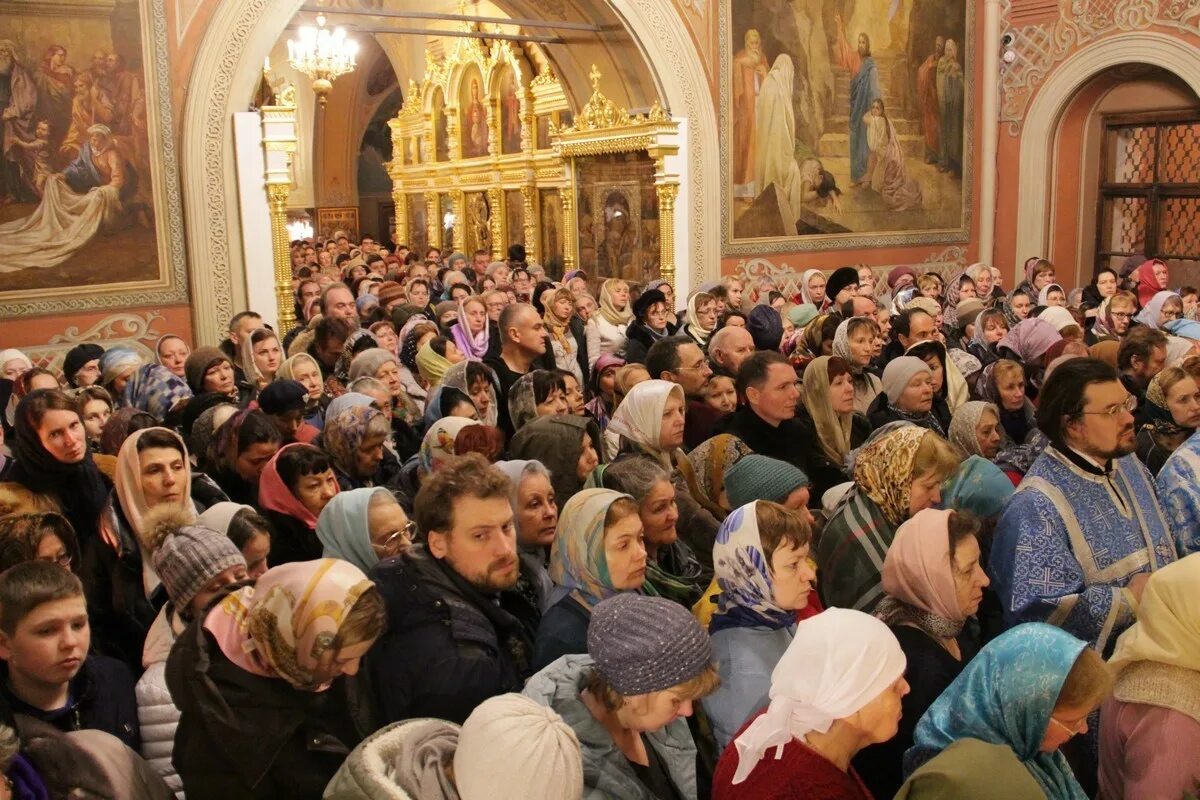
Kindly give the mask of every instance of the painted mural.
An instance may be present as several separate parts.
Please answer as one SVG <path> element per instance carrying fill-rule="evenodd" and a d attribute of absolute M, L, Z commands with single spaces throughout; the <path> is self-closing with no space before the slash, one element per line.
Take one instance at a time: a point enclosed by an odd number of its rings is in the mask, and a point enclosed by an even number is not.
<path fill-rule="evenodd" d="M 861 244 L 909 244 L 966 239 L 968 225 L 971 77 L 963 65 L 971 63 L 972 2 L 960 0 L 734 0 L 724 7 L 722 23 L 723 111 L 722 161 L 726 182 L 726 239 L 729 252 L 812 249 Z"/>
<path fill-rule="evenodd" d="M 0 293 L 33 290 L 62 297 L 81 293 L 94 295 L 96 287 L 124 289 L 123 285 L 168 281 L 158 222 L 165 212 L 162 148 L 155 148 L 157 117 L 147 100 L 152 74 L 144 62 L 139 30 L 139 3 L 109 4 L 108 15 L 80 9 L 79 3 L 48 2 L 35 4 L 39 15 L 10 14 L 0 18 L 0 115 L 4 150 L 0 159 Z"/>

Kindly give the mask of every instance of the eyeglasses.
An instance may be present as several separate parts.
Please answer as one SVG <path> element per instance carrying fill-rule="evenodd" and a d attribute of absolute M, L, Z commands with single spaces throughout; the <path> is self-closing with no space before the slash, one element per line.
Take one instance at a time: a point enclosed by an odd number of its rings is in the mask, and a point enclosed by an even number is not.
<path fill-rule="evenodd" d="M 70 568 L 72 561 L 72 557 L 69 553 L 63 552 L 54 556 L 49 556 L 38 559 L 46 562 L 55 564 L 66 569 Z"/>
<path fill-rule="evenodd" d="M 1086 415 L 1105 415 L 1114 418 L 1126 412 L 1132 413 L 1137 408 L 1138 402 L 1136 396 L 1132 395 L 1128 395 L 1126 399 L 1122 402 L 1108 407 L 1100 411 L 1081 411 L 1080 413 Z"/>
<path fill-rule="evenodd" d="M 1080 734 L 1081 730 L 1086 724 L 1086 717 L 1079 720 L 1072 726 L 1069 726 L 1062 722 L 1052 715 L 1049 720 L 1058 726 L 1072 737 Z"/>
<path fill-rule="evenodd" d="M 372 543 L 372 546 L 379 552 L 385 554 L 392 554 L 403 543 L 411 543 L 416 531 L 416 523 L 412 521 L 408 521 L 403 527 L 388 534 L 386 538 L 380 543 Z"/>
<path fill-rule="evenodd" d="M 1133 314 L 1126 312 L 1120 312 L 1110 311 L 1109 314 L 1112 318 L 1117 319 L 1125 319 L 1127 320 L 1132 318 Z"/>

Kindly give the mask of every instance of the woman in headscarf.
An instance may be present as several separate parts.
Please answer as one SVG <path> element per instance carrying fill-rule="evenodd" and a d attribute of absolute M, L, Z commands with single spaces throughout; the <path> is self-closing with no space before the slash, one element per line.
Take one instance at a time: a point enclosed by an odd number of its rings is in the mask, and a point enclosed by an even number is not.
<path fill-rule="evenodd" d="M 1087 732 L 1087 718 L 1108 695 L 1112 681 L 1099 654 L 1085 643 L 1057 627 L 1041 623 L 1017 625 L 986 645 L 927 711 L 916 726 L 913 745 L 904 756 L 904 772 L 910 773 L 957 741 L 967 738 L 1009 747 L 1041 787 L 1048 800 L 1083 800 L 1087 797 L 1059 749 L 1075 736 Z"/>
<path fill-rule="evenodd" d="M 474 401 L 466 393 L 454 388 L 443 385 L 435 388 L 427 398 L 426 409 L 423 419 L 423 430 L 428 430 L 437 421 L 446 417 L 461 417 L 469 419 L 478 420 L 478 414 Z"/>
<path fill-rule="evenodd" d="M 647 353 L 654 343 L 675 333 L 676 329 L 670 322 L 667 315 L 668 307 L 665 297 L 662 292 L 656 289 L 648 289 L 641 294 L 633 304 L 634 320 L 628 325 L 624 360 L 631 363 L 644 363 Z"/>
<path fill-rule="evenodd" d="M 1048 350 L 1062 338 L 1052 325 L 1044 320 L 1035 318 L 1022 321 L 1013 327 L 997 344 L 997 352 L 1001 357 L 1018 361 L 1024 366 L 1028 393 L 1032 387 L 1034 400 L 1047 363 L 1045 356 Z"/>
<path fill-rule="evenodd" d="M 562 376 L 551 370 L 535 369 L 523 375 L 510 387 L 508 399 L 508 408 L 514 431 L 518 431 L 531 420 L 538 417 L 560 415 L 569 413 L 566 384 Z"/>
<path fill-rule="evenodd" d="M 1029 318 L 1033 310 L 1036 297 L 1015 289 L 1001 305 L 1010 328 Z"/>
<path fill-rule="evenodd" d="M 943 328 L 948 331 L 955 331 L 959 326 L 957 307 L 961 301 L 976 298 L 976 292 L 975 281 L 964 271 L 951 277 L 947 285 L 944 300 Z"/>
<path fill-rule="evenodd" d="M 548 570 L 549 553 L 556 534 L 559 510 L 551 474 L 541 462 L 536 460 L 497 461 L 495 467 L 506 475 L 511 483 L 510 504 L 512 508 L 521 570 L 515 590 L 523 594 L 531 606 L 543 614 L 550 606 L 554 585 Z"/>
<path fill-rule="evenodd" d="M 854 387 L 854 412 L 865 415 L 881 391 L 881 383 L 879 378 L 868 371 L 874 354 L 874 342 L 879 333 L 878 325 L 870 317 L 854 317 L 838 323 L 832 346 L 832 355 L 841 359 L 850 369 L 851 380 Z M 805 375 L 807 381 L 807 369 Z"/>
<path fill-rule="evenodd" d="M 912 744 L 913 733 L 922 715 L 980 649 L 977 632 L 966 624 L 976 613 L 989 582 L 982 565 L 979 541 L 980 522 L 972 515 L 953 511 L 925 509 L 901 525 L 885 559 L 882 573 L 885 595 L 874 615 L 888 625 L 908 660 L 905 676 L 911 691 L 902 700 L 903 712 L 896 737 L 862 750 L 853 763 L 874 797 L 893 797 L 902 783 L 902 757 Z"/>
<path fill-rule="evenodd" d="M 157 340 L 155 347 L 158 364 L 168 369 L 171 373 L 180 378 L 186 380 L 185 366 L 187 358 L 192 350 L 182 338 L 174 334 L 166 334 Z"/>
<path fill-rule="evenodd" d="M 812 433 L 796 445 L 807 448 L 806 473 L 812 482 L 812 494 L 819 499 L 829 488 L 849 480 L 845 464 L 850 451 L 865 442 L 870 433 L 871 425 L 865 416 L 855 410 L 855 389 L 850 365 L 844 358 L 823 356 L 813 360 L 804 371 L 803 380 L 802 406 L 797 409 L 797 418 Z"/>
<path fill-rule="evenodd" d="M 618 593 L 642 591 L 646 577 L 647 557 L 642 538 L 643 528 L 636 503 L 627 495 L 608 489 L 587 489 L 578 493 L 562 506 L 550 559 L 550 575 L 557 587 L 550 607 L 543 615 L 537 633 L 533 662 L 534 669 L 538 671 L 565 654 L 587 653 L 587 632 L 592 611 L 597 603 Z"/>
<path fill-rule="evenodd" d="M 195 395 L 210 392 L 226 395 L 231 403 L 241 406 L 250 398 L 240 391 L 236 381 L 234 365 L 228 356 L 216 347 L 198 347 L 190 354 L 185 363 L 185 372 L 188 384 Z"/>
<path fill-rule="evenodd" d="M 603 486 L 629 495 L 637 505 L 643 528 L 646 553 L 646 592 L 676 601 L 688 608 L 695 604 L 712 579 L 712 572 L 699 561 L 689 546 L 679 536 L 676 526 L 680 517 L 676 499 L 676 490 L 671 480 L 671 474 L 655 461 L 645 456 L 627 456 L 616 461 L 604 471 Z"/>
<path fill-rule="evenodd" d="M 442 382 L 443 392 L 447 389 L 454 389 L 468 396 L 473 404 L 478 418 L 484 425 L 496 426 L 498 418 L 498 382 L 491 368 L 479 362 L 465 360 L 451 366 L 445 374 Z"/>
<path fill-rule="evenodd" d="M 1195 379 L 1181 367 L 1166 367 L 1151 380 L 1146 393 L 1146 401 L 1136 410 L 1136 421 L 1139 429 L 1136 439 L 1136 453 L 1153 475 L 1157 475 L 1172 453 L 1200 427 L 1200 390 Z"/>
<path fill-rule="evenodd" d="M 966 343 L 967 351 L 979 361 L 982 367 L 986 367 L 1000 358 L 996 350 L 996 345 L 1009 332 L 1009 326 L 1003 310 L 990 308 L 981 312 L 975 321 L 975 327 L 973 337 Z"/>
<path fill-rule="evenodd" d="M 684 480 L 691 497 L 719 521 L 724 519 L 732 509 L 725 490 L 725 472 L 745 456 L 753 452 L 742 440 L 730 434 L 719 434 L 702 443 L 687 454 L 686 458 L 678 460 L 676 465 Z"/>
<path fill-rule="evenodd" d="M 596 485 L 592 476 L 604 453 L 600 434 L 595 422 L 585 417 L 570 415 L 537 417 L 525 425 L 514 436 L 509 445 L 509 458 L 540 461 L 549 471 L 557 502 L 560 509 L 586 485 Z"/>
<path fill-rule="evenodd" d="M 624 280 L 617 278 L 609 278 L 602 284 L 599 297 L 600 304 L 599 313 L 593 313 L 587 323 L 586 332 L 588 357 L 591 362 L 589 366 L 594 366 L 595 360 L 605 354 L 623 355 L 625 346 L 626 330 L 633 319 L 633 313 L 629 297 L 629 286 Z"/>
<path fill-rule="evenodd" d="M 270 460 L 263 470 L 259 482 L 257 506 L 272 525 L 273 532 L 269 564 L 274 566 L 295 561 L 306 561 L 321 557 L 321 546 L 314 534 L 319 515 L 326 506 L 339 492 L 338 483 L 333 473 L 330 458 L 325 452 L 309 444 L 295 443 L 281 448 Z"/>
<path fill-rule="evenodd" d="M 480 362 L 487 353 L 490 342 L 487 308 L 483 298 L 479 296 L 469 296 L 459 302 L 457 320 L 451 328 L 451 334 L 460 352 L 464 353 L 466 360 Z"/>
<path fill-rule="evenodd" d="M 343 559 L 367 574 L 380 560 L 403 554 L 411 545 L 416 528 L 390 491 L 381 487 L 349 490 L 335 495 L 320 512 L 315 530 L 316 536 L 323 548 L 322 557 Z"/>
<path fill-rule="evenodd" d="M 418 432 L 421 412 L 404 390 L 400 375 L 400 365 L 397 357 L 384 348 L 370 348 L 357 354 L 351 364 L 348 377 L 351 384 L 362 378 L 373 378 L 381 382 L 386 390 L 388 402 L 380 408 L 389 413 L 395 447 L 402 457 L 414 452 L 419 443 Z"/>
<path fill-rule="evenodd" d="M 1179 294 L 1173 291 L 1165 290 L 1157 292 L 1134 318 L 1136 322 L 1154 329 L 1162 329 L 1165 324 L 1183 317 L 1183 302 Z"/>
<path fill-rule="evenodd" d="M 28 370 L 33 368 L 34 364 L 30 358 L 20 350 L 15 348 L 0 350 L 0 377 L 9 380 L 15 380 L 17 376 Z M 103 368 L 101 368 L 101 385 L 109 382 L 104 381 Z M 136 363 L 140 364 L 142 360 L 138 358 Z M 134 351 L 125 351 L 131 353 Z"/>
<path fill-rule="evenodd" d="M 1046 259 L 1041 257 L 1031 257 L 1025 261 L 1023 267 L 1024 279 L 1014 290 L 1013 294 L 1021 293 L 1027 296 L 1031 304 L 1035 304 L 1042 289 L 1055 280 L 1056 272 L 1054 265 Z M 1013 295 L 1009 295 L 1011 300 Z"/>
<path fill-rule="evenodd" d="M 422 314 L 418 313 L 411 316 L 399 332 L 400 346 L 399 359 L 402 367 L 401 378 L 405 391 L 416 402 L 423 412 L 425 400 L 427 396 L 428 382 L 420 376 L 417 354 L 424 345 L 438 335 L 438 327 Z"/>
<path fill-rule="evenodd" d="M 368 330 L 361 327 L 352 331 L 345 339 L 341 353 L 336 360 L 332 376 L 344 387 L 350 382 L 349 371 L 355 357 L 366 350 L 379 347 L 378 339 Z"/>
<path fill-rule="evenodd" d="M 1131 288 L 1136 289 L 1139 306 L 1145 307 L 1156 294 L 1167 289 L 1169 278 L 1169 271 L 1167 265 L 1161 259 L 1147 259 L 1129 274 L 1128 279 Z"/>
<path fill-rule="evenodd" d="M 886 741 L 895 735 L 901 714 L 901 700 L 909 690 L 904 677 L 905 656 L 894 636 L 882 622 L 858 611 L 835 607 L 797 624 L 793 638 L 771 676 L 770 703 L 742 728 L 720 758 L 713 779 L 713 800 L 808 798 L 816 800 L 869 800 L 872 796 L 849 762 L 857 751 L 870 744 Z"/>
<path fill-rule="evenodd" d="M 274 331 L 266 328 L 259 328 L 243 339 L 238 348 L 238 360 L 246 383 L 252 394 L 256 394 L 275 378 L 284 356 L 280 342 Z"/>
<path fill-rule="evenodd" d="M 258 497 L 258 482 L 263 469 L 282 445 L 282 435 L 273 422 L 257 409 L 243 409 L 218 428 L 207 459 L 212 478 L 232 501 L 245 504 L 255 504 Z"/>
<path fill-rule="evenodd" d="M 832 347 L 836 334 L 837 329 L 841 323 L 841 318 L 833 314 L 820 314 L 804 328 L 803 345 L 812 358 L 824 355 L 832 355 Z"/>
<path fill-rule="evenodd" d="M 605 431 L 616 406 L 616 375 L 618 370 L 625 365 L 624 359 L 614 355 L 604 355 L 597 359 L 591 371 L 589 386 L 591 399 L 585 404 L 585 408 L 600 428 L 601 434 Z"/>
<path fill-rule="evenodd" d="M 1194 554 L 1152 573 L 1139 604 L 1137 621 L 1119 640 L 1108 668 L 1116 675 L 1113 694 L 1102 707 L 1099 727 L 1100 753 L 1099 796 L 1103 798 L 1183 798 L 1200 783 L 1200 761 L 1195 756 L 1200 750 L 1200 596 L 1200 554 Z"/>
<path fill-rule="evenodd" d="M 556 366 L 574 375 L 578 383 L 583 384 L 583 374 L 580 364 L 580 344 L 571 328 L 571 322 L 574 315 L 575 297 L 568 288 L 556 288 L 547 298 L 543 318 Z"/>
<path fill-rule="evenodd" d="M 712 727 L 718 750 L 723 750 L 750 715 L 768 704 L 772 672 L 791 642 L 799 613 L 809 608 L 817 573 L 809 555 L 811 529 L 803 514 L 761 499 L 735 509 L 720 526 L 713 557 L 718 595 L 709 628 L 721 686 L 704 701 L 704 708 Z"/>
<path fill-rule="evenodd" d="M 334 413 L 331 408 L 322 437 L 324 447 L 331 459 L 335 475 L 342 490 L 375 486 L 384 476 L 380 474 L 380 467 L 384 461 L 384 445 L 391 431 L 390 422 L 383 413 L 368 403 L 367 405 L 354 405 Z"/>
<path fill-rule="evenodd" d="M 620 452 L 633 452 L 651 456 L 665 468 L 672 469 L 683 443 L 686 402 L 682 388 L 679 384 L 652 379 L 636 384 L 616 409 L 607 430 L 620 436 Z"/>
<path fill-rule="evenodd" d="M 180 403 L 192 397 L 193 393 L 186 383 L 163 366 L 146 364 L 140 367 L 131 376 L 126 384 L 125 390 L 119 404 L 146 411 L 160 421 L 167 421 L 168 414 Z"/>
<path fill-rule="evenodd" d="M 100 359 L 99 366 L 101 374 L 99 383 L 115 399 L 123 395 L 125 385 L 134 371 L 144 363 L 144 359 L 135 351 L 126 347 L 114 347 L 105 351 L 104 355 Z M 5 351 L 0 357 L 8 353 L 16 353 L 20 355 L 20 351 Z M 30 361 L 26 369 L 31 369 L 33 365 Z M 16 356 L 9 356 L 11 362 Z M 193 391 L 197 391 L 193 385 Z"/>
<path fill-rule="evenodd" d="M 689 297 L 687 307 L 687 320 L 680 331 L 681 334 L 686 335 L 702 349 L 706 351 L 708 339 L 715 329 L 717 320 L 717 301 L 711 294 L 701 291 L 695 291 Z"/>
<path fill-rule="evenodd" d="M 357 674 L 361 660 L 386 626 L 385 605 L 373 583 L 355 566 L 333 558 L 273 567 L 252 586 L 235 586 L 181 634 L 167 662 L 167 684 L 181 714 L 173 760 L 189 793 L 196 797 L 248 797 L 269 794 L 281 797 L 320 797 L 354 741 L 346 741 L 346 704 L 322 695 L 337 677 Z"/>
<path fill-rule="evenodd" d="M 458 447 L 458 437 L 464 429 L 481 424 L 477 420 L 451 416 L 437 420 L 427 429 L 416 457 L 422 477 L 429 475 L 454 462 L 462 455 Z"/>
<path fill-rule="evenodd" d="M 324 392 L 324 385 L 320 367 L 315 358 L 305 352 L 290 357 L 281 364 L 276 374 L 280 380 L 294 380 L 302 384 L 307 391 L 304 421 L 319 430 L 323 428 L 325 408 L 331 399 Z"/>
<path fill-rule="evenodd" d="M 1065 291 L 1060 284 L 1051 282 L 1039 290 L 1036 306 L 1044 308 L 1049 307 L 1066 307 L 1067 303 L 1067 296 Z"/>
<path fill-rule="evenodd" d="M 863 446 L 857 454 L 853 469 L 855 484 L 831 516 L 818 542 L 816 559 L 825 578 L 820 588 L 824 605 L 872 611 L 883 597 L 880 567 L 899 526 L 914 514 L 939 502 L 941 484 L 959 465 L 961 457 L 945 439 L 929 430 L 910 424 L 889 431 Z"/>
<path fill-rule="evenodd" d="M 253 507 L 226 501 L 213 505 L 197 517 L 197 524 L 227 536 L 241 552 L 246 563 L 247 577 L 255 580 L 267 571 L 273 532 L 271 524 Z"/>
<path fill-rule="evenodd" d="M 143 543 L 150 539 L 156 520 L 161 514 L 173 512 L 194 515 L 197 511 L 191 499 L 191 473 L 186 448 L 181 438 L 169 429 L 156 427 L 137 431 L 126 439 L 118 455 L 114 488 L 108 503 L 98 519 L 99 537 L 85 542 L 85 581 L 91 624 L 98 643 L 102 642 L 111 656 L 118 657 L 139 671 L 146 633 L 157 614 L 156 596 L 161 583 Z"/>
<path fill-rule="evenodd" d="M 994 459 L 999 452 L 1002 440 L 999 409 L 993 404 L 986 401 L 971 401 L 964 404 L 954 415 L 949 428 L 949 441 L 956 446 L 966 455 L 978 455 L 988 460 Z"/>
<path fill-rule="evenodd" d="M 447 370 L 454 364 L 466 359 L 458 350 L 451 339 L 442 335 L 428 340 L 418 351 L 415 359 L 418 366 L 419 374 L 429 390 L 440 384 Z"/>
<path fill-rule="evenodd" d="M 891 360 L 884 371 L 882 382 L 883 390 L 872 406 L 868 416 L 873 428 L 878 428 L 890 422 L 905 421 L 944 435 L 947 427 L 942 418 L 950 416 L 935 391 L 935 377 L 932 369 L 922 358 L 906 355 Z"/>
<path fill-rule="evenodd" d="M 802 274 L 800 285 L 800 291 L 802 303 L 812 305 L 820 311 L 826 307 L 826 288 L 827 280 L 822 270 L 818 269 L 809 269 Z"/>

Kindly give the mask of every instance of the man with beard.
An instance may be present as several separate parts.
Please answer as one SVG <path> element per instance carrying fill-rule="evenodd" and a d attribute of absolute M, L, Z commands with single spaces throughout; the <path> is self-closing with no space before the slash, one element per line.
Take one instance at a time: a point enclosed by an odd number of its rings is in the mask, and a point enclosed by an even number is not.
<path fill-rule="evenodd" d="M 1057 625 L 1090 644 L 1107 657 L 1118 636 L 1135 621 L 1137 607 L 1150 573 L 1175 560 L 1176 550 L 1150 474 L 1135 455 L 1134 397 L 1125 389 L 1114 369 L 1099 360 L 1080 358 L 1061 364 L 1048 378 L 1039 397 L 1037 425 L 1052 443 L 1035 461 L 999 519 L 990 555 L 989 573 L 1001 601 L 1007 626 L 1038 620 Z"/>
<path fill-rule="evenodd" d="M 866 126 L 866 119 L 875 101 L 883 97 L 876 64 L 871 53 L 869 36 L 861 32 L 858 37 L 858 54 L 862 63 L 852 79 L 850 90 L 850 123 L 851 179 L 853 187 L 862 183 L 866 175 L 870 152 Z"/>
<path fill-rule="evenodd" d="M 368 654 L 366 664 L 374 694 L 378 724 L 421 717 L 436 718 L 461 724 L 478 704 L 495 695 L 520 691 L 531 670 L 532 643 L 540 618 L 532 586 L 519 561 L 510 497 L 511 481 L 479 455 L 472 453 L 428 476 L 415 498 L 414 519 L 424 541 L 398 556 L 381 561 L 370 573 L 387 605 L 388 629 Z"/>
<path fill-rule="evenodd" d="M 23 181 L 20 163 L 24 152 L 15 143 L 35 140 L 35 116 L 38 100 L 36 84 L 28 71 L 18 62 L 15 44 L 10 40 L 0 40 L 0 120 L 3 124 L 3 153 L 0 159 L 0 202 L 4 203 L 35 199 L 29 186 Z"/>

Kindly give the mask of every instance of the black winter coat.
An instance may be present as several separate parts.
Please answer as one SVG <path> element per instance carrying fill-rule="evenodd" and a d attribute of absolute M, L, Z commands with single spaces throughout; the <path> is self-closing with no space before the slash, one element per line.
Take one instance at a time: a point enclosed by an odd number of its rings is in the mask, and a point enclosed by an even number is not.
<path fill-rule="evenodd" d="M 308 528 L 306 524 L 294 517 L 274 510 L 264 509 L 262 513 L 272 526 L 271 548 L 268 557 L 268 566 L 273 567 L 288 563 L 308 561 L 322 558 L 323 547 L 314 530 Z"/>
<path fill-rule="evenodd" d="M 535 607 L 514 591 L 488 596 L 481 593 L 439 559 L 432 557 L 422 545 L 407 553 L 381 562 L 370 573 L 385 601 L 388 619 L 387 630 L 366 656 L 365 667 L 377 699 L 379 724 L 421 717 L 432 717 L 461 724 L 480 702 L 499 694 L 520 691 L 531 672 L 533 637 L 540 615 Z"/>
<path fill-rule="evenodd" d="M 282 679 L 254 675 L 231 663 L 199 619 L 193 622 L 177 640 L 166 663 L 166 683 L 181 714 L 176 733 L 172 761 L 185 786 L 189 800 L 231 800 L 238 797 L 259 800 L 317 800 L 358 739 L 347 713 L 342 678 L 324 692 L 299 691 Z"/>
<path fill-rule="evenodd" d="M 77 674 L 70 682 L 69 703 L 64 708 L 48 711 L 29 705 L 13 694 L 9 679 L 7 662 L 0 662 L 0 690 L 9 712 L 36 718 L 64 732 L 87 729 L 103 731 L 116 737 L 136 752 L 141 744 L 133 673 L 121 661 L 91 654 L 84 661 Z"/>

